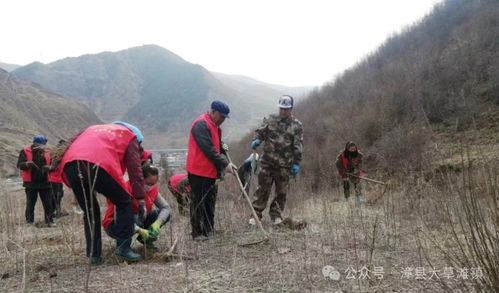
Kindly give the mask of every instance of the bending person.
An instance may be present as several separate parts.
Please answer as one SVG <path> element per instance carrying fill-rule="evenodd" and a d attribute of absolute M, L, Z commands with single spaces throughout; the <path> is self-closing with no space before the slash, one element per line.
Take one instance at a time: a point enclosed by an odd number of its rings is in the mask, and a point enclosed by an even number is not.
<path fill-rule="evenodd" d="M 123 240 L 129 239 L 135 233 L 132 209 L 132 196 L 139 201 L 139 207 L 142 216 L 146 215 L 144 200 L 145 194 L 143 177 L 140 158 L 141 156 L 140 147 L 143 137 L 139 129 L 132 125 L 125 122 L 117 121 L 112 124 L 96 125 L 89 127 L 71 140 L 65 148 L 61 148 L 53 159 L 59 161 L 57 171 L 63 172 L 63 180 L 67 186 L 71 188 L 78 202 L 84 213 L 83 217 L 86 242 L 86 253 L 92 264 L 100 264 L 104 262 L 101 256 L 102 249 L 101 236 L 101 223 L 100 208 L 96 196 L 97 192 L 103 195 L 115 205 L 116 209 L 115 217 L 116 227 L 113 231 L 113 238 Z M 123 178 L 126 171 L 129 177 L 132 193 L 128 192 L 128 185 Z"/>
<path fill-rule="evenodd" d="M 189 184 L 188 176 L 189 175 L 185 172 L 170 176 L 168 183 L 168 188 L 172 194 L 176 199 L 178 205 L 179 213 L 183 216 L 189 216 L 189 210 L 191 198 L 191 188 Z"/>

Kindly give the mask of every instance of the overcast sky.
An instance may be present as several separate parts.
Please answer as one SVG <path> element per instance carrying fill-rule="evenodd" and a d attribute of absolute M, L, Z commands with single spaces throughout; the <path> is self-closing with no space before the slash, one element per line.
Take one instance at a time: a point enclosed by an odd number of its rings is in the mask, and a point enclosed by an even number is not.
<path fill-rule="evenodd" d="M 352 65 L 383 42 L 388 36 L 423 17 L 440 0 L 305 0 L 295 1 L 253 0 L 249 1 L 225 0 L 132 1 L 116 0 L 31 0 L 7 0 L 0 3 L 2 27 L 0 38 L 0 61 L 23 65 L 36 61 L 47 63 L 63 58 L 105 51 L 116 51 L 145 44 L 157 44 L 175 53 L 190 62 L 199 64 L 212 71 L 249 76 L 267 82 L 291 86 L 310 85 L 319 85 L 331 79 L 338 73 Z"/>

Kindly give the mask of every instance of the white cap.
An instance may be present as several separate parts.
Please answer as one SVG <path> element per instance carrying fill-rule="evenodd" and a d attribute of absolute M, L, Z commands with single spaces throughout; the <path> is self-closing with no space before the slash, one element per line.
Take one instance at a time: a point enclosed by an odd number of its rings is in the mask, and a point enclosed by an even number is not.
<path fill-rule="evenodd" d="M 291 96 L 287 95 L 282 95 L 284 96 L 281 96 L 278 103 L 278 107 L 282 109 L 288 109 L 293 108 L 293 99 Z"/>

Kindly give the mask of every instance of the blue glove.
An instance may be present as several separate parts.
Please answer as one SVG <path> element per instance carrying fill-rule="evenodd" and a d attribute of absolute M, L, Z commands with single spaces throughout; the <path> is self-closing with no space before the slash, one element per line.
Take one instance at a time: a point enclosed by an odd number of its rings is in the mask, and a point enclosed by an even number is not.
<path fill-rule="evenodd" d="M 295 163 L 292 165 L 291 172 L 294 175 L 292 176 L 296 176 L 299 172 L 300 169 L 299 164 Z"/>
<path fill-rule="evenodd" d="M 257 150 L 255 149 L 261 144 L 261 140 L 257 139 L 254 139 L 251 143 L 251 147 L 253 150 Z"/>

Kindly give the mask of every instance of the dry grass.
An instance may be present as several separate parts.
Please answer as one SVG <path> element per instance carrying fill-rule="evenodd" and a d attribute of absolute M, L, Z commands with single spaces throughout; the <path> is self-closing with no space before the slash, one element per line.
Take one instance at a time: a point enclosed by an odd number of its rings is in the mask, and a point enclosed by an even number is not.
<path fill-rule="evenodd" d="M 218 234 L 214 239 L 201 243 L 191 242 L 189 223 L 175 212 L 172 228 L 164 228 L 159 243 L 161 252 L 147 256 L 147 260 L 137 264 L 120 263 L 113 255 L 114 241 L 104 235 L 105 264 L 91 269 L 89 292 L 130 292 L 146 290 L 150 292 L 212 292 L 216 291 L 287 292 L 428 292 L 486 290 L 484 282 L 478 283 L 471 280 L 419 280 L 403 278 L 401 272 L 408 268 L 425 268 L 428 275 L 431 268 L 457 267 L 446 254 L 461 260 L 459 245 L 452 237 L 465 238 L 469 230 L 457 229 L 454 236 L 442 205 L 459 208 L 459 192 L 448 190 L 421 178 L 395 186 L 385 191 L 380 187 L 363 184 L 368 199 L 380 198 L 376 203 L 357 204 L 354 200 L 347 202 L 343 200 L 339 189 L 328 190 L 314 195 L 300 181 L 291 183 L 286 216 L 307 221 L 308 225 L 305 230 L 295 231 L 280 227 L 270 226 L 268 218 L 264 218 L 264 226 L 271 234 L 269 243 L 242 248 L 238 244 L 258 239 L 262 234 L 246 225 L 250 212 L 236 187 L 234 178 L 229 178 L 221 184 L 217 206 L 216 222 Z M 29 227 L 24 224 L 24 193 L 20 191 L 9 193 L 2 191 L 0 205 L 0 253 L 1 269 L 0 291 L 16 292 L 71 292 L 84 291 L 88 260 L 83 256 L 85 248 L 81 216 L 74 214 L 58 220 L 56 228 L 41 228 Z M 327 265 L 333 266 L 341 272 L 341 279 L 337 281 L 322 276 L 322 268 Z M 174 237 L 178 239 L 177 257 L 166 259 L 161 256 L 168 251 Z M 370 279 L 360 279 L 358 273 L 355 279 L 348 279 L 348 271 L 371 270 Z M 449 186 L 459 186 L 462 177 L 448 174 Z M 383 268 L 383 279 L 377 279 L 373 271 Z M 37 204 L 36 217 L 41 220 L 42 215 L 41 204 Z M 175 200 L 168 194 L 168 199 L 176 212 Z M 472 187 L 478 192 L 485 186 L 479 184 Z M 69 211 L 69 195 L 63 201 Z M 497 179 L 486 188 L 497 187 Z M 136 243 L 136 249 L 142 251 L 142 246 Z M 462 262 L 462 266 L 475 264 Z M 488 178 L 498 175 L 492 172 Z"/>

